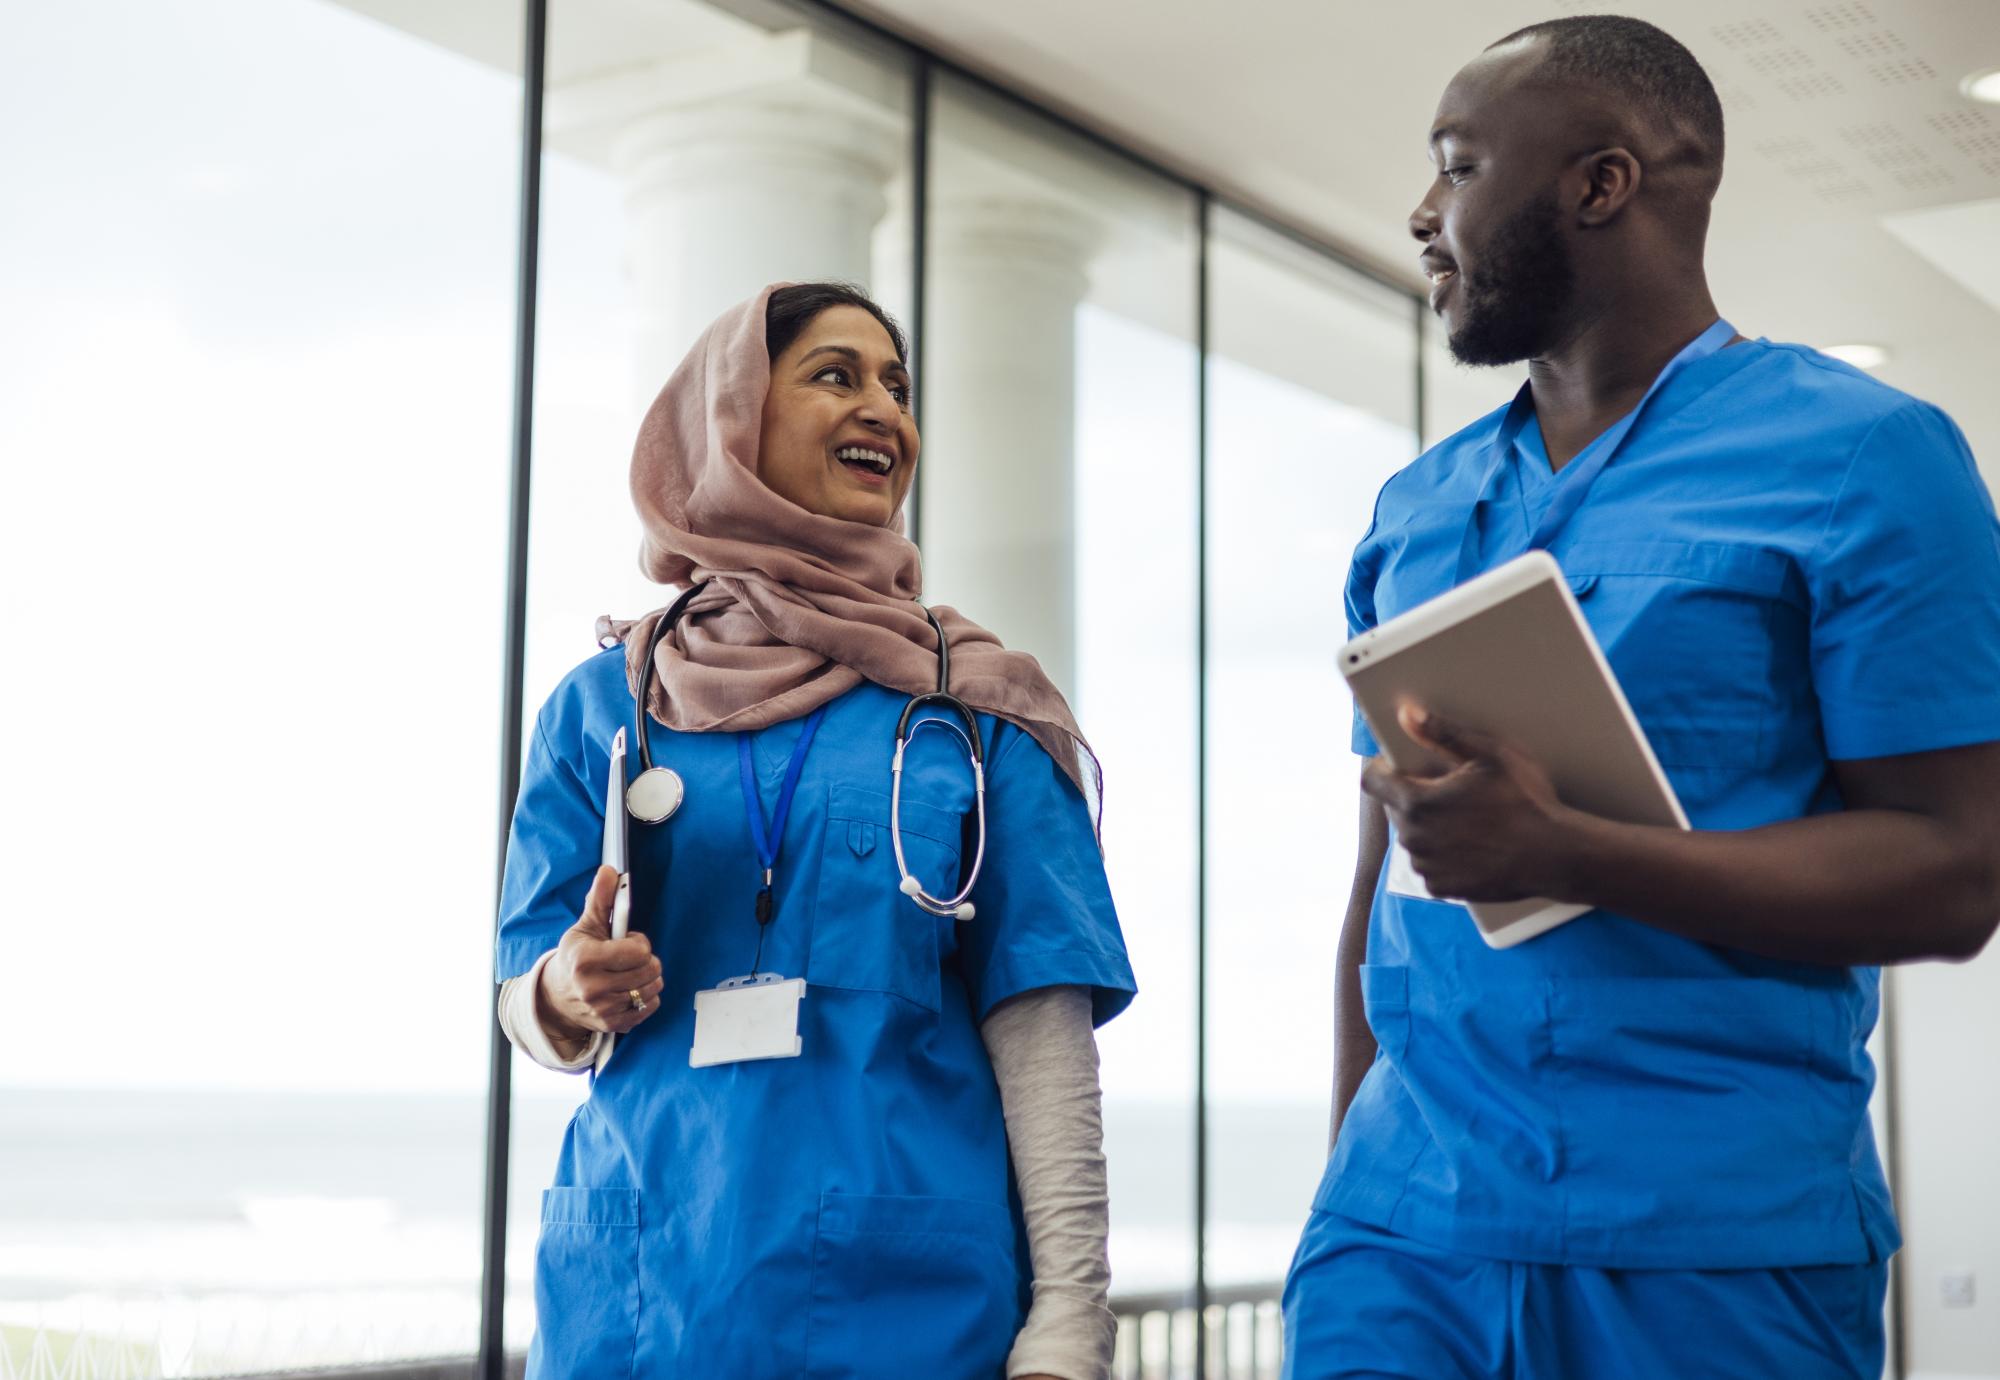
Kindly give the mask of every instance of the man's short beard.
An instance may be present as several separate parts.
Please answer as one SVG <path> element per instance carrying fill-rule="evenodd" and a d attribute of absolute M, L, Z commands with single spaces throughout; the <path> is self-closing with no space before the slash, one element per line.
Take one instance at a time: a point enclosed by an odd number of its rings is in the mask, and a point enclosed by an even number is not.
<path fill-rule="evenodd" d="M 1482 253 L 1476 274 L 1468 276 L 1460 268 L 1461 317 L 1447 344 L 1456 361 L 1473 367 L 1509 364 L 1542 355 L 1559 340 L 1562 323 L 1568 314 L 1575 287 L 1574 267 L 1560 227 L 1560 216 L 1554 193 L 1525 205 L 1501 224 Z"/>

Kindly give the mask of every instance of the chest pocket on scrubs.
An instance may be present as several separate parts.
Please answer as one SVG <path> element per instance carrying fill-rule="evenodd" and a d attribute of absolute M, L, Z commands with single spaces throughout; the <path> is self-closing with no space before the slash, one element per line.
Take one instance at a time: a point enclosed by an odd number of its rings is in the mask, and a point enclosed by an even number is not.
<path fill-rule="evenodd" d="M 1400 1060 L 1407 1052 L 1411 1021 L 1408 996 L 1408 969 L 1394 965 L 1362 965 L 1359 969 L 1366 1020 L 1382 1054 L 1392 1060 Z"/>
<path fill-rule="evenodd" d="M 853 786 L 835 786 L 830 794 L 813 931 L 806 975 L 810 986 L 891 993 L 936 1013 L 941 1005 L 942 927 L 955 923 L 928 915 L 902 893 L 889 831 L 890 796 Z M 912 873 L 933 889 L 955 890 L 959 869 L 960 816 L 910 798 L 907 789 L 900 809 L 904 855 Z"/>
<path fill-rule="evenodd" d="M 1781 672 L 1787 657 L 1804 657 L 1807 628 L 1804 593 L 1793 583 L 1789 562 L 1777 552 L 1735 543 L 1578 542 L 1559 555 L 1562 567 L 1660 761 L 1666 766 L 1746 768 L 1768 761 L 1788 679 Z"/>

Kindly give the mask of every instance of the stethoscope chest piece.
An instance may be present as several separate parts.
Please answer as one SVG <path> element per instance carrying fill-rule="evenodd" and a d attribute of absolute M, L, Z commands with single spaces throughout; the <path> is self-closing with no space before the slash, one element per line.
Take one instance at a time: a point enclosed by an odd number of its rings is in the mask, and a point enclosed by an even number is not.
<path fill-rule="evenodd" d="M 647 826 L 662 823 L 679 810 L 685 795 L 684 779 L 672 768 L 655 764 L 651 753 L 648 706 L 659 642 L 678 622 L 689 603 L 705 586 L 699 583 L 686 590 L 657 621 L 650 636 L 635 696 L 635 728 L 641 769 L 626 789 L 625 802 L 629 815 Z"/>
<path fill-rule="evenodd" d="M 658 824 L 672 816 L 681 806 L 685 793 L 683 780 L 677 772 L 664 766 L 653 766 L 642 771 L 629 785 L 625 796 L 627 811 L 637 820 L 646 824 Z"/>

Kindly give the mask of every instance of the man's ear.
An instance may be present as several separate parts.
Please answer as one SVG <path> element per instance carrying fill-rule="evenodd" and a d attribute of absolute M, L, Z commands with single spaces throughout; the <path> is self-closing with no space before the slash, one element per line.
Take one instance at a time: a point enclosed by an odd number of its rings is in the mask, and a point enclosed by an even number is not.
<path fill-rule="evenodd" d="M 1613 222 L 1625 209 L 1637 194 L 1643 175 L 1640 161 L 1624 147 L 1614 147 L 1587 154 L 1581 163 L 1585 178 L 1581 197 L 1576 209 L 1578 224 L 1585 229 L 1600 228 Z"/>

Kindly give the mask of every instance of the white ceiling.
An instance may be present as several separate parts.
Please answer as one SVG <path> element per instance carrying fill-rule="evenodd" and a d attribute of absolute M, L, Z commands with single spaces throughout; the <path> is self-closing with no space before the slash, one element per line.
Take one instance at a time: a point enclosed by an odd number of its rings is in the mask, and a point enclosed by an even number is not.
<path fill-rule="evenodd" d="M 2000 0 L 1433 0 L 1420 8 L 1373 0 L 957 0 L 842 0 L 838 2 L 1235 199 L 1276 215 L 1419 288 L 1405 217 L 1430 177 L 1424 144 L 1437 95 L 1461 63 L 1513 28 L 1562 14 L 1616 7 L 1661 24 L 1692 48 L 1718 84 L 1729 125 L 1729 158 L 1710 241 L 1710 278 L 1723 312 L 1746 333 L 1815 344 L 1877 342 L 1893 351 L 1879 377 L 1951 410 L 2000 487 L 2000 106 L 1977 106 L 1958 92 L 1962 76 L 2000 65 Z M 698 61 L 791 20 L 792 11 L 764 0 L 553 0 L 549 39 L 552 120 L 570 82 L 674 55 Z M 486 62 L 519 70 L 518 22 L 485 0 L 337 0 Z M 1433 376 L 1432 432 L 1477 414 L 1509 390 L 1508 380 L 1455 370 Z"/>
<path fill-rule="evenodd" d="M 1711 238 L 1710 275 L 1723 311 L 1747 333 L 1813 343 L 1878 342 L 1894 352 L 1880 378 L 1948 407 L 1971 437 L 1990 479 L 2000 480 L 2000 309 L 1969 286 L 1991 282 L 2000 255 L 2000 108 L 1971 104 L 1957 90 L 1963 75 L 2000 64 L 2000 0 L 1624 0 L 1616 8 L 1660 24 L 1689 45 L 1717 82 L 1728 118 L 1730 154 Z M 1029 0 L 863 0 L 856 10 L 1222 191 L 1306 228 L 1418 284 L 1404 220 L 1430 175 L 1423 148 L 1436 98 L 1454 71 L 1489 42 L 1528 22 L 1606 7 L 1591 0 L 1434 0 L 1422 6 L 1333 0 Z M 1982 202 L 1981 209 L 1926 216 L 1929 209 Z"/>

